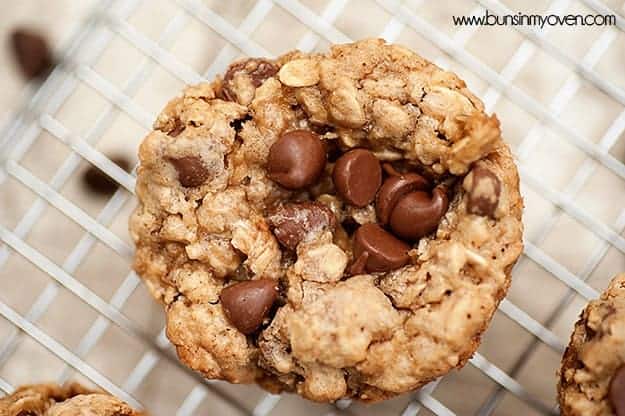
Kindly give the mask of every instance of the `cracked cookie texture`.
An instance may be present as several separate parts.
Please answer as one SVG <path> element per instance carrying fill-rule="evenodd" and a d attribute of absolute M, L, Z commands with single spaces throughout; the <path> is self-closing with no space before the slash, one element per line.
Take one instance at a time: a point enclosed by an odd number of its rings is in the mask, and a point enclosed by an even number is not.
<path fill-rule="evenodd" d="M 564 355 L 558 376 L 558 395 L 561 412 L 563 416 L 590 416 L 625 415 L 625 274 L 620 274 L 614 278 L 599 299 L 590 302 L 581 314 Z"/>
<path fill-rule="evenodd" d="M 136 193 L 140 202 L 129 222 L 136 250 L 134 267 L 167 312 L 167 334 L 182 361 L 205 376 L 237 383 L 257 383 L 272 392 L 296 392 L 309 399 L 326 402 L 348 397 L 374 402 L 417 388 L 455 368 L 462 367 L 478 347 L 481 336 L 509 286 L 511 269 L 522 250 L 522 202 L 517 171 L 495 115 L 485 115 L 483 105 L 457 76 L 434 65 L 406 48 L 375 39 L 331 47 L 329 54 L 290 52 L 274 60 L 253 58 L 238 61 L 213 82 L 187 87 L 181 95 L 169 102 L 140 146 Z"/>
<path fill-rule="evenodd" d="M 100 416 L 146 416 L 145 414 L 135 411 L 125 403 L 108 394 L 97 392 L 87 389 L 75 383 L 62 386 L 51 384 L 24 385 L 9 395 L 0 399 L 0 416 L 79 416 L 83 415 Z"/>

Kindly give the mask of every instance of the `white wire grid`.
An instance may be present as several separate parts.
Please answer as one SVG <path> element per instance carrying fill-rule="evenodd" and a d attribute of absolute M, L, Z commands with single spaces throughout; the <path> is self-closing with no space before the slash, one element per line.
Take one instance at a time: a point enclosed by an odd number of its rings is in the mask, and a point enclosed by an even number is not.
<path fill-rule="evenodd" d="M 156 415 L 231 414 L 273 415 L 278 414 L 482 414 L 558 414 L 553 391 L 554 373 L 577 311 L 587 300 L 596 297 L 608 277 L 599 274 L 623 266 L 625 211 L 619 205 L 625 177 L 625 165 L 615 155 L 625 131 L 625 91 L 621 82 L 595 69 L 622 42 L 625 23 L 616 4 L 606 5 L 597 0 L 536 2 L 543 15 L 581 9 L 589 13 L 617 14 L 617 27 L 598 28 L 581 57 L 561 46 L 549 29 L 505 28 L 519 39 L 498 69 L 472 51 L 483 27 L 466 27 L 447 30 L 436 25 L 431 11 L 445 8 L 444 2 L 375 0 L 267 0 L 230 2 L 189 0 L 171 1 L 161 14 L 166 16 L 154 31 L 142 29 L 141 13 L 158 3 L 136 0 L 103 0 L 66 50 L 61 68 L 57 68 L 0 138 L 0 212 L 8 207 L 19 213 L 0 217 L 0 288 L 19 286 L 0 295 L 0 314 L 8 324 L 0 332 L 0 390 L 9 393 L 19 379 L 6 368 L 28 366 L 30 350 L 23 346 L 32 340 L 46 349 L 49 359 L 63 364 L 49 371 L 61 382 L 79 376 L 137 406 L 144 404 Z M 136 127 L 131 148 L 149 130 L 156 112 L 173 93 L 154 101 L 147 86 L 159 70 L 184 85 L 211 79 L 239 55 L 273 56 L 285 41 L 292 48 L 310 51 L 363 36 L 362 30 L 368 36 L 380 36 L 391 42 L 418 39 L 428 50 L 408 44 L 444 67 L 451 67 L 475 85 L 489 112 L 496 111 L 504 120 L 510 106 L 527 121 L 511 141 L 517 158 L 529 211 L 535 202 L 541 220 L 528 230 L 524 255 L 515 269 L 510 297 L 503 301 L 482 347 L 465 369 L 385 404 L 368 407 L 342 400 L 333 406 L 312 405 L 295 397 L 264 394 L 257 389 L 204 380 L 178 363 L 165 336 L 161 318 L 145 317 L 127 311 L 141 291 L 139 278 L 129 269 L 133 251 L 123 228 L 132 205 L 135 177 L 125 172 L 105 156 L 105 142 L 121 118 Z M 97 166 L 122 186 L 112 197 L 100 205 L 87 203 L 68 190 L 86 161 Z M 568 108 L 585 89 L 607 101 L 611 116 L 599 136 L 574 126 L 567 121 Z M 181 38 L 192 24 L 206 26 L 217 42 L 210 64 L 191 64 L 176 54 Z M 79 236 L 63 254 L 36 239 L 38 223 L 52 212 L 59 213 L 80 229 Z M 517 81 L 528 67 L 535 66 L 543 54 L 567 70 L 547 99 Z M 74 318 L 66 313 L 62 322 L 47 320 L 59 299 L 70 299 L 96 312 L 87 326 L 68 340 L 56 335 L 59 324 L 72 327 Z M 140 347 L 131 364 L 113 365 L 121 357 L 104 353 L 105 364 L 92 357 L 117 327 Z M 141 56 L 123 82 L 116 81 L 113 68 L 100 65 L 102 56 L 119 46 L 116 42 L 128 44 Z M 67 111 L 80 114 L 80 105 L 67 106 L 82 87 L 102 99 L 97 115 L 82 128 L 66 117 Z M 480 15 L 487 9 L 496 14 L 517 12 L 513 5 L 495 0 L 457 1 L 448 8 L 463 11 L 455 14 Z M 597 206 L 583 201 L 600 199 L 603 194 L 593 181 L 599 174 L 615 179 L 616 186 L 599 205 L 615 205 L 612 216 L 597 215 Z M 11 261 L 28 262 L 48 277 L 32 287 L 11 272 Z M 87 262 L 97 262 L 98 278 L 115 282 L 116 290 L 100 291 L 80 271 Z M 563 154 L 548 154 L 549 162 L 566 173 L 565 181 L 536 170 L 534 160 L 555 149 Z M 52 170 L 39 171 L 39 161 L 60 144 L 65 151 Z M 272 19 L 289 19 L 294 25 L 278 29 L 280 40 L 268 36 L 263 28 Z M 351 33 L 344 16 L 362 15 L 362 24 Z M 561 240 L 553 234 L 564 229 L 570 251 L 553 249 Z M 110 277 L 111 264 L 121 259 L 123 276 Z M 570 156 L 577 161 L 570 170 L 561 159 Z M 230 18 L 233 8 L 245 11 L 240 19 Z M 586 113 L 603 111 L 595 100 Z M 61 241 L 63 232 L 55 230 L 51 241 Z M 542 308 L 541 291 L 549 295 Z M 525 304 L 524 297 L 538 299 Z"/>

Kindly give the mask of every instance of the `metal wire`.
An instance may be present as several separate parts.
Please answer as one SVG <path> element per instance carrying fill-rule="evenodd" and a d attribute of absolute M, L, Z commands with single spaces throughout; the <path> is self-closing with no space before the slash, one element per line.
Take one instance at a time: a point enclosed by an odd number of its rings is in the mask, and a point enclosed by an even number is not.
<path fill-rule="evenodd" d="M 0 271 L 12 254 L 22 256 L 52 278 L 24 315 L 0 300 L 0 314 L 14 326 L 0 346 L 0 365 L 6 362 L 26 336 L 34 339 L 66 363 L 60 379 L 64 381 L 71 376 L 70 368 L 78 371 L 96 384 L 135 405 L 140 406 L 133 394 L 161 359 L 183 368 L 171 353 L 163 330 L 154 338 L 120 311 L 140 283 L 138 277 L 130 271 L 109 301 L 102 299 L 79 282 L 73 275 L 97 241 L 130 262 L 133 249 L 108 229 L 134 190 L 134 176 L 125 172 L 95 147 L 105 131 L 121 113 L 127 115 L 148 131 L 155 116 L 142 108 L 133 98 L 155 68 L 162 68 L 184 83 L 191 84 L 210 79 L 223 70 L 239 51 L 251 56 L 272 56 L 251 36 L 275 8 L 286 12 L 309 30 L 296 46 L 303 51 L 312 51 L 321 39 L 333 43 L 350 42 L 350 38 L 333 24 L 348 5 L 350 0 L 329 0 L 319 15 L 297 0 L 258 0 L 237 28 L 199 0 L 176 0 L 179 11 L 164 28 L 158 41 L 150 40 L 127 20 L 139 4 L 139 0 L 103 1 L 66 53 L 63 67 L 56 70 L 3 134 L 0 144 L 2 166 L 0 184 L 11 178 L 38 196 L 12 231 L 0 224 Z M 542 195 L 556 207 L 533 242 L 527 242 L 522 262 L 532 261 L 567 286 L 568 290 L 543 324 L 531 317 L 531 313 L 505 299 L 498 309 L 532 336 L 533 340 L 507 373 L 478 352 L 469 362 L 496 384 L 477 413 L 481 415 L 493 414 L 505 391 L 511 393 L 542 414 L 555 414 L 551 407 L 532 394 L 515 378 L 525 361 L 538 345 L 544 344 L 559 354 L 564 350 L 564 342 L 548 328 L 576 294 L 585 299 L 597 297 L 597 291 L 585 283 L 611 247 L 625 254 L 625 209 L 612 226 L 596 219 L 574 201 L 575 196 L 600 165 L 625 180 L 625 166 L 608 152 L 625 130 L 625 109 L 620 113 L 597 144 L 563 123 L 558 117 L 564 105 L 585 81 L 625 106 L 625 91 L 600 76 L 593 68 L 625 26 L 621 17 L 617 18 L 617 28 L 606 28 L 581 61 L 567 55 L 547 38 L 546 31 L 519 29 L 524 41 L 498 74 L 463 47 L 477 31 L 477 27 L 463 27 L 451 38 L 414 12 L 421 2 L 413 2 L 410 7 L 398 0 L 375 0 L 379 7 L 391 15 L 380 36 L 392 43 L 406 29 L 413 30 L 436 46 L 450 58 L 467 67 L 490 85 L 483 98 L 487 109 L 492 109 L 501 97 L 505 97 L 536 118 L 537 122 L 520 144 L 517 154 L 523 183 Z M 556 132 L 588 157 L 563 191 L 553 189 L 525 167 L 524 161 L 537 147 L 540 130 L 547 128 Z M 59 293 L 61 286 L 98 312 L 99 316 L 86 332 L 75 351 L 70 351 L 36 325 Z M 87 363 L 84 358 L 96 345 L 111 323 L 144 343 L 147 348 L 122 385 L 118 386 Z M 571 216 L 601 241 L 578 276 L 574 274 L 538 246 L 563 214 Z M 49 205 L 83 228 L 84 235 L 60 266 L 28 243 L 25 238 Z M 94 218 L 58 192 L 76 171 L 82 159 L 99 168 L 122 186 Z M 511 82 L 537 50 L 541 50 L 573 71 L 547 108 Z M 203 74 L 199 74 L 168 51 L 190 19 L 200 22 L 228 41 Z M 107 101 L 104 110 L 85 137 L 78 136 L 53 115 L 80 84 L 89 86 Z M 93 63 L 111 42 L 114 34 L 125 39 L 145 56 L 125 85 L 120 90 L 91 68 Z M 47 184 L 35 176 L 20 161 L 43 130 L 72 150 Z M 179 406 L 176 415 L 192 415 L 206 399 L 209 390 L 240 411 L 258 416 L 270 415 L 282 397 L 266 393 L 250 412 L 235 397 L 215 388 L 217 384 L 196 377 L 197 382 Z M 401 413 L 405 416 L 417 414 L 423 407 L 438 415 L 454 415 L 452 411 L 434 396 L 441 379 L 417 391 Z M 501 1 L 480 0 L 470 15 L 479 15 L 486 9 L 494 13 L 512 13 Z M 583 0 L 588 7 L 602 13 L 616 14 L 597 0 Z M 570 1 L 553 1 L 548 10 L 556 14 L 566 9 Z M 349 412 L 350 401 L 337 402 L 335 413 Z M 0 377 L 0 391 L 11 392 L 14 386 Z"/>

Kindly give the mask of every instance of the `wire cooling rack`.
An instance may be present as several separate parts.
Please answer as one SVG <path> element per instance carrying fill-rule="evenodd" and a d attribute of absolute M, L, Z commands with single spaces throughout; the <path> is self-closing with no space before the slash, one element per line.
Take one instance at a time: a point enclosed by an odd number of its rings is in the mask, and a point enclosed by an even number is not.
<path fill-rule="evenodd" d="M 622 0 L 604 4 L 597 0 L 515 1 L 270 0 L 248 1 L 150 0 L 104 0 L 98 4 L 87 24 L 71 40 L 58 67 L 0 136 L 0 349 L 0 389 L 8 394 L 16 385 L 37 381 L 78 379 L 107 390 L 134 405 L 148 408 L 155 415 L 396 415 L 432 414 L 441 415 L 515 415 L 556 414 L 555 372 L 577 315 L 587 300 L 596 297 L 611 276 L 625 268 L 625 165 L 621 162 L 625 154 L 625 24 Z M 238 56 L 273 56 L 294 48 L 307 51 L 327 49 L 327 45 L 375 35 L 406 45 L 437 63 L 458 73 L 502 121 L 504 133 L 518 160 L 526 206 L 526 248 L 513 273 L 513 284 L 476 353 L 467 366 L 414 392 L 371 407 L 343 400 L 333 405 L 312 404 L 292 395 L 270 395 L 253 386 L 238 386 L 204 380 L 179 364 L 163 330 L 163 314 L 131 270 L 132 248 L 125 224 L 134 204 L 134 174 L 126 173 L 108 158 L 115 152 L 132 157 L 160 108 L 185 85 L 213 78 Z M 489 13 L 614 14 L 617 25 L 608 27 L 546 28 L 453 26 L 452 15 L 477 16 Z M 94 198 L 81 188 L 80 175 L 90 164 L 98 167 L 122 186 L 109 198 Z"/>

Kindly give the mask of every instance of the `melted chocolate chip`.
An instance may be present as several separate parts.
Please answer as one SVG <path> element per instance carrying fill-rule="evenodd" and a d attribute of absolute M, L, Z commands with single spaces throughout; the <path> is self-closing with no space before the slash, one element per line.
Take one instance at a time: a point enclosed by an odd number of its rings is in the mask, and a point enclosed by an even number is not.
<path fill-rule="evenodd" d="M 267 60 L 255 58 L 251 58 L 246 60 L 232 64 L 228 69 L 224 76 L 222 91 L 223 98 L 230 101 L 236 101 L 236 95 L 234 92 L 232 82 L 236 74 L 242 72 L 249 76 L 254 87 L 258 87 L 264 83 L 264 81 L 273 76 L 278 72 L 278 68 L 273 64 Z"/>
<path fill-rule="evenodd" d="M 334 230 L 336 226 L 336 219 L 334 213 L 324 204 L 317 202 L 290 203 L 282 206 L 274 213 L 268 217 L 268 222 L 273 229 L 273 233 L 281 244 L 291 250 L 295 250 L 298 244 L 307 238 L 307 236 L 313 233 L 317 233 L 326 228 Z"/>
<path fill-rule="evenodd" d="M 376 200 L 376 213 L 379 222 L 384 225 L 388 223 L 393 209 L 401 197 L 409 193 L 414 191 L 427 189 L 428 185 L 428 181 L 420 175 L 413 173 L 402 174 L 404 175 L 392 176 L 386 179 L 379 191 Z"/>
<path fill-rule="evenodd" d="M 386 174 L 390 176 L 402 176 L 402 173 L 397 170 L 392 164 L 388 163 L 384 163 L 382 166 L 383 169 Z"/>
<path fill-rule="evenodd" d="M 366 269 L 366 265 L 369 257 L 369 252 L 365 251 L 358 256 L 350 266 L 348 270 L 348 274 L 352 276 L 359 275 L 364 273 Z"/>
<path fill-rule="evenodd" d="M 174 127 L 168 133 L 168 135 L 172 137 L 176 137 L 180 135 L 185 129 L 186 126 L 184 124 L 180 119 L 176 118 L 174 122 Z"/>
<path fill-rule="evenodd" d="M 278 285 L 276 281 L 268 279 L 261 279 L 259 280 L 246 281 L 234 284 L 223 289 L 220 295 L 220 299 L 223 310 L 229 321 L 241 332 L 245 334 L 249 334 L 257 330 L 261 325 L 278 296 Z"/>
<path fill-rule="evenodd" d="M 368 150 L 364 149 L 355 149 L 346 153 L 338 159 L 334 167 L 333 174 L 333 179 L 337 192 L 341 198 L 349 203 L 358 207 L 363 207 L 373 201 L 378 190 L 381 184 L 382 174 L 380 163 L 374 154 Z"/>
<path fill-rule="evenodd" d="M 442 187 L 438 187 L 433 190 L 431 197 L 427 192 L 418 191 L 409 193 L 401 197 L 393 209 L 390 218 L 390 226 L 393 232 L 401 238 L 408 240 L 415 241 L 424 236 L 432 232 L 437 228 L 441 218 L 446 213 L 448 206 L 448 199 L 444 189 Z"/>
<path fill-rule="evenodd" d="M 319 178 L 323 171 L 326 161 L 326 152 L 323 144 L 318 136 L 308 130 L 294 130 L 282 135 L 270 148 L 267 164 L 267 169 L 269 178 L 288 189 L 300 189 L 314 184 Z"/>
<path fill-rule="evenodd" d="M 178 173 L 178 180 L 183 187 L 196 187 L 202 185 L 210 176 L 210 172 L 203 163 L 200 157 L 196 156 L 187 156 L 175 159 L 173 158 L 169 160 L 174 166 Z"/>
<path fill-rule="evenodd" d="M 499 202 L 501 190 L 501 184 L 496 175 L 486 168 L 480 167 L 476 167 L 471 171 L 469 179 L 469 189 L 467 199 L 467 211 L 472 214 L 493 217 Z"/>
<path fill-rule="evenodd" d="M 353 250 L 355 261 L 349 271 L 360 273 L 362 268 L 359 263 L 365 262 L 364 269 L 369 272 L 385 272 L 399 268 L 408 263 L 409 259 L 408 253 L 410 246 L 395 237 L 376 224 L 371 223 L 362 225 L 354 234 Z M 367 253 L 367 257 L 364 262 L 362 259 L 363 253 Z"/>

